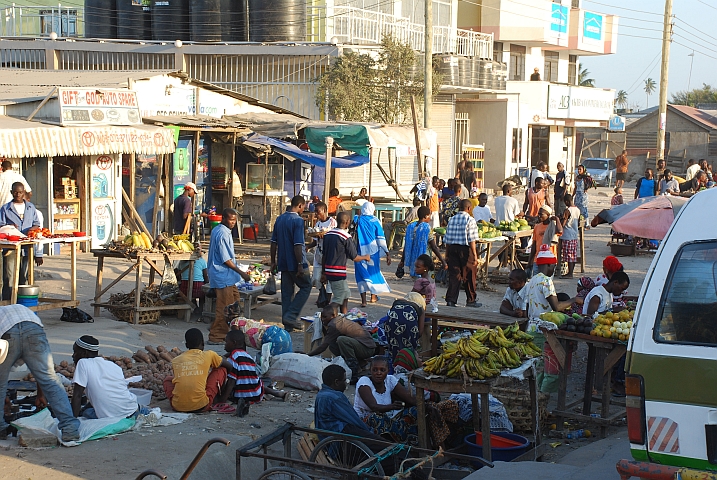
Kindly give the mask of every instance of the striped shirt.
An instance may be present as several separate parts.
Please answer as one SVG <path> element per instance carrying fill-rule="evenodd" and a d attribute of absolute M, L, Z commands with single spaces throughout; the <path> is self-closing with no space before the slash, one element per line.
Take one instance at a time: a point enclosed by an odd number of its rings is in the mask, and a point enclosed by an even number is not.
<path fill-rule="evenodd" d="M 348 260 L 352 260 L 358 256 L 357 249 L 352 238 L 347 231 L 335 227 L 324 236 L 323 251 L 324 270 L 328 281 L 336 281 L 345 280 L 347 276 L 346 271 L 346 264 Z"/>
<path fill-rule="evenodd" d="M 235 398 L 241 398 L 250 399 L 257 402 L 261 400 L 263 392 L 263 386 L 261 380 L 258 375 L 255 362 L 252 358 L 246 351 L 237 349 L 232 352 L 228 360 L 232 367 L 228 373 L 228 377 L 235 380 L 235 384 L 232 395 Z"/>
<path fill-rule="evenodd" d="M 467 212 L 461 211 L 451 218 L 448 224 L 444 238 L 445 243 L 448 245 L 468 245 L 472 242 L 477 241 L 479 237 L 477 229 L 477 225 L 475 219 L 469 214 Z"/>

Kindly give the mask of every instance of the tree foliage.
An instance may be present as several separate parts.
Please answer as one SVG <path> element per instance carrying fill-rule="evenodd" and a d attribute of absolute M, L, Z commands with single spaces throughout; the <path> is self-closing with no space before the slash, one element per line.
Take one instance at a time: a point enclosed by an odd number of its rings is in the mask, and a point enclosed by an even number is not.
<path fill-rule="evenodd" d="M 591 74 L 587 68 L 584 68 L 579 71 L 578 78 L 578 85 L 584 87 L 595 87 L 595 81 L 593 78 L 589 78 Z"/>
<path fill-rule="evenodd" d="M 619 90 L 617 93 L 616 100 L 615 102 L 618 107 L 626 108 L 628 104 L 628 93 L 624 90 Z"/>
<path fill-rule="evenodd" d="M 333 63 L 318 79 L 318 89 L 316 97 L 316 105 L 331 118 L 339 120 L 387 123 L 407 123 L 411 121 L 410 102 L 411 95 L 421 99 L 424 91 L 424 79 L 423 70 L 416 53 L 410 46 L 401 43 L 390 36 L 383 36 L 381 47 L 376 56 L 351 52 L 346 52 Z M 437 93 L 441 83 L 441 75 L 434 69 L 432 91 Z"/>
<path fill-rule="evenodd" d="M 714 88 L 707 84 L 703 84 L 701 88 L 694 89 L 687 91 L 679 91 L 673 94 L 670 103 L 677 105 L 686 105 L 695 107 L 697 104 L 708 103 L 717 103 L 717 89 Z"/>

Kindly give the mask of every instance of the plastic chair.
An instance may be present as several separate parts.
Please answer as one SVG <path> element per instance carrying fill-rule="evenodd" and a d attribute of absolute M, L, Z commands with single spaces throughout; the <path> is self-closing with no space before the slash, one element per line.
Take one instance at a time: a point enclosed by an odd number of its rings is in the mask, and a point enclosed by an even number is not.
<path fill-rule="evenodd" d="M 243 243 L 243 225 L 245 224 L 244 220 L 247 220 L 249 226 L 253 231 L 255 243 L 258 243 L 258 230 L 253 220 L 252 215 L 240 214 L 238 217 L 239 228 L 238 229 L 239 235 L 239 239 L 240 243 Z"/>

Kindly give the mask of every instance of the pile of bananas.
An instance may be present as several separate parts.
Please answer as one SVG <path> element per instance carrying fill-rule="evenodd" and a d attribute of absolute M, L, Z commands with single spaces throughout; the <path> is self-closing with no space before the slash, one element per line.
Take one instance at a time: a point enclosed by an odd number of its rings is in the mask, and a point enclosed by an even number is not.
<path fill-rule="evenodd" d="M 189 235 L 175 235 L 170 241 L 160 233 L 153 242 L 147 233 L 143 232 L 135 232 L 125 237 L 122 241 L 114 241 L 111 249 L 124 251 L 129 250 L 135 251 L 138 250 L 158 252 L 171 251 L 187 252 L 189 253 L 194 251 L 194 246 L 188 239 Z"/>
<path fill-rule="evenodd" d="M 515 368 L 521 365 L 524 359 L 538 356 L 542 354 L 541 350 L 532 343 L 532 336 L 520 330 L 517 322 L 504 331 L 501 327 L 477 329 L 470 337 L 461 338 L 455 343 L 449 342 L 443 343 L 443 353 L 424 362 L 423 366 L 424 372 L 456 378 L 467 377 L 482 380 L 498 376 L 501 370 L 507 368 Z"/>

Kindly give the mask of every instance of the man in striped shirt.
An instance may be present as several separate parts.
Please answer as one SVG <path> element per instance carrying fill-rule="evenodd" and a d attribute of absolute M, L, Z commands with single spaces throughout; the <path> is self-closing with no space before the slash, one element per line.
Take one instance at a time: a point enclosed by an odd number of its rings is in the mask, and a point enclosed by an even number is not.
<path fill-rule="evenodd" d="M 448 272 L 449 276 L 448 287 L 445 298 L 448 307 L 456 307 L 460 288 L 462 284 L 466 294 L 466 307 L 476 308 L 483 305 L 476 302 L 476 277 L 478 258 L 476 250 L 476 242 L 479 238 L 476 222 L 471 214 L 472 204 L 469 200 L 462 200 L 459 205 L 460 211 L 449 220 L 444 239 L 446 246 L 446 260 L 448 264 Z"/>
<path fill-rule="evenodd" d="M 350 224 L 351 218 L 349 212 L 340 212 L 337 216 L 337 227 L 328 232 L 324 237 L 323 242 L 322 274 L 321 279 L 322 284 L 328 282 L 333 293 L 333 301 L 341 306 L 341 313 L 346 314 L 348 310 L 348 301 L 351 296 L 346 273 L 346 264 L 348 260 L 356 261 L 370 261 L 370 255 L 359 256 L 355 245 L 347 230 Z"/>

